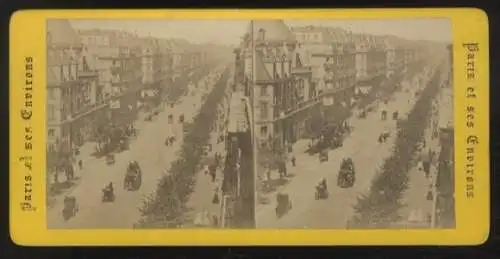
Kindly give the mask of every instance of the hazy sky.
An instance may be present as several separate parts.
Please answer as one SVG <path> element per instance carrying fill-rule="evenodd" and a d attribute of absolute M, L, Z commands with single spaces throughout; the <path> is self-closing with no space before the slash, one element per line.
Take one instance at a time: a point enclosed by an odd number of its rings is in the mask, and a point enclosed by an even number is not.
<path fill-rule="evenodd" d="M 121 29 L 129 31 L 136 31 L 139 35 L 144 36 L 150 35 L 160 37 L 165 37 L 184 38 L 194 43 L 206 43 L 208 42 L 227 45 L 232 44 L 238 44 L 245 31 L 249 24 L 249 20 L 70 20 L 75 29 L 90 29 L 94 28 L 109 29 Z M 284 20 L 288 26 L 297 26 L 314 25 L 333 26 L 348 29 L 355 33 L 380 34 L 390 34 L 412 40 L 428 40 L 444 42 L 451 42 L 452 38 L 451 33 L 451 22 L 446 19 L 400 19 L 396 20 Z"/>

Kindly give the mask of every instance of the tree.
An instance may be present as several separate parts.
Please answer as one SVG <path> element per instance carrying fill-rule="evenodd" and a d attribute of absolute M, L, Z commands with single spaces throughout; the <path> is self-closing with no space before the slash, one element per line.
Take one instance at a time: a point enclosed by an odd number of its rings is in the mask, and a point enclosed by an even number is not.
<path fill-rule="evenodd" d="M 144 228 L 173 227 L 179 227 L 185 220 L 184 215 L 189 197 L 194 188 L 195 182 L 194 178 L 199 171 L 198 165 L 200 163 L 205 146 L 208 142 L 210 136 L 210 132 L 206 130 L 206 125 L 209 125 L 216 117 L 216 112 L 217 104 L 223 97 L 225 93 L 226 82 L 228 77 L 228 70 L 226 70 L 214 90 L 210 93 L 200 109 L 202 111 L 197 115 L 193 121 L 193 126 L 188 128 L 180 154 L 180 157 L 170 165 L 168 172 L 159 180 L 156 192 L 145 199 L 140 211 L 142 216 L 136 227 Z"/>
<path fill-rule="evenodd" d="M 323 128 L 325 121 L 320 111 L 315 111 L 308 120 L 309 129 L 310 137 L 315 138 L 319 137 Z"/>
<path fill-rule="evenodd" d="M 386 159 L 378 174 L 372 181 L 370 189 L 368 193 L 359 197 L 357 202 L 354 206 L 355 214 L 351 222 L 354 227 L 381 228 L 387 228 L 392 224 L 401 220 L 399 210 L 404 206 L 402 199 L 405 191 L 408 187 L 408 172 L 411 166 L 417 150 L 417 145 L 423 138 L 432 110 L 432 101 L 437 95 L 439 87 L 438 81 L 440 73 L 436 73 L 417 101 L 406 119 L 398 122 L 398 133 L 393 154 Z"/>

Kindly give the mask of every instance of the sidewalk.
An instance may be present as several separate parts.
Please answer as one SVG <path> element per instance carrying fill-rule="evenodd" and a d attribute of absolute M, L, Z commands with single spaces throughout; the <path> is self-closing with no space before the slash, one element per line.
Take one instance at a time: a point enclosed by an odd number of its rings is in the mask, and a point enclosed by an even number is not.
<path fill-rule="evenodd" d="M 433 114 L 429 119 L 429 123 L 424 135 L 425 148 L 422 148 L 421 152 L 416 155 L 415 164 L 409 172 L 409 185 L 404 197 L 404 202 L 407 206 L 401 211 L 402 221 L 405 222 L 408 227 L 423 227 L 421 226 L 431 227 L 431 220 L 434 213 L 433 205 L 436 192 L 435 183 L 437 172 L 437 154 L 439 154 L 439 140 L 437 136 L 433 136 L 433 122 L 435 118 Z M 429 177 L 425 177 L 425 172 L 419 168 L 419 161 L 421 161 L 423 157 L 428 157 L 429 151 L 434 151 L 434 156 L 431 160 Z M 432 196 L 427 197 L 430 191 Z"/>
<path fill-rule="evenodd" d="M 81 177 L 86 174 L 86 169 L 89 165 L 93 165 L 99 163 L 104 163 L 104 159 L 95 156 L 97 142 L 93 141 L 88 141 L 83 143 L 83 145 L 79 147 L 80 154 L 75 157 L 76 164 L 74 165 L 76 170 L 74 175 L 75 177 L 73 181 L 67 181 L 66 177 L 64 172 L 58 172 L 58 182 L 60 183 L 57 189 L 53 192 L 48 191 L 47 200 L 47 207 L 52 207 L 55 202 L 63 196 L 70 192 L 80 184 Z M 143 110 L 139 110 L 133 124 L 137 131 L 137 135 L 141 134 L 145 127 L 151 123 L 155 123 L 155 118 L 151 121 L 145 121 L 144 119 L 147 114 Z M 48 182 L 47 191 L 51 187 L 54 182 L 54 172 L 47 172 Z M 82 170 L 79 170 L 77 162 L 82 159 L 83 166 Z M 166 109 L 161 109 L 162 113 Z M 135 140 L 133 137 L 130 142 Z M 204 77 L 198 80 L 200 82 Z M 182 99 L 183 95 L 178 97 Z M 208 76 L 209 71 L 207 71 Z"/>
<path fill-rule="evenodd" d="M 222 188 L 223 176 L 221 168 L 217 168 L 215 181 L 213 183 L 212 180 L 211 175 L 206 173 L 206 166 L 212 161 L 215 154 L 217 152 L 222 156 L 223 160 L 226 154 L 225 146 L 225 142 L 217 143 L 217 140 L 219 136 L 219 132 L 211 132 L 209 143 L 212 147 L 212 151 L 208 152 L 208 156 L 200 162 L 206 165 L 200 164 L 201 168 L 195 177 L 196 181 L 194 190 L 189 199 L 187 206 L 190 210 L 187 215 L 187 219 L 185 225 L 189 227 L 194 227 L 194 222 L 198 213 L 206 211 L 210 215 L 215 216 L 219 219 L 220 218 L 222 199 Z M 198 87 L 205 88 L 206 82 L 204 79 L 210 78 L 208 76 L 201 79 L 198 84 Z M 215 86 L 215 80 L 210 80 L 210 86 L 208 86 L 207 93 Z M 219 203 L 213 203 L 213 199 L 216 191 L 219 199 Z M 209 75 L 213 73 L 212 71 Z"/>
<path fill-rule="evenodd" d="M 211 215 L 217 216 L 219 218 L 221 210 L 222 198 L 223 200 L 221 189 L 223 178 L 222 170 L 218 167 L 216 174 L 216 180 L 212 182 L 211 176 L 205 172 L 205 166 L 196 174 L 196 182 L 194 190 L 190 198 L 187 206 L 190 210 L 188 213 L 187 226 L 191 226 L 197 214 L 206 210 Z M 216 142 L 216 138 L 211 138 L 212 150 L 208 155 L 209 160 L 214 157 L 215 152 L 219 152 L 224 158 L 225 154 L 225 148 L 224 143 L 215 144 Z M 214 196 L 217 189 L 218 189 L 219 202 L 214 204 L 213 201 Z"/>
<path fill-rule="evenodd" d="M 431 227 L 431 220 L 433 212 L 433 197 L 435 193 L 435 189 L 433 186 L 433 180 L 435 180 L 437 166 L 435 158 L 431 163 L 429 177 L 427 178 L 424 171 L 419 168 L 418 160 L 416 160 L 416 165 L 408 172 L 409 176 L 409 185 L 406 191 L 403 199 L 406 206 L 401 212 L 401 216 L 403 221 L 412 225 L 423 226 Z M 437 139 L 432 139 L 431 129 L 427 129 L 425 136 L 426 146 L 418 156 L 423 157 L 430 149 L 436 151 L 438 150 L 439 146 Z M 433 194 L 431 197 L 427 197 L 430 190 Z"/>

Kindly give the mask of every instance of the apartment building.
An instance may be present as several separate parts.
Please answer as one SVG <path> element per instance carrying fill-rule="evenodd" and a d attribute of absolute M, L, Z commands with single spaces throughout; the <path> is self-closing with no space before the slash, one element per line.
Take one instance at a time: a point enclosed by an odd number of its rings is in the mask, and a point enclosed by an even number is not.
<path fill-rule="evenodd" d="M 84 44 L 84 56 L 88 66 L 96 70 L 99 74 L 99 93 L 102 99 L 108 104 L 111 109 L 107 110 L 106 118 L 99 123 L 98 129 L 95 134 L 97 137 L 101 135 L 103 128 L 108 126 L 110 121 L 116 126 L 130 124 L 135 118 L 135 114 L 139 107 L 137 103 L 139 92 L 142 87 L 141 80 L 142 75 L 141 66 L 141 57 L 139 37 L 134 33 L 117 30 L 109 30 L 93 29 L 91 30 L 80 30 L 79 33 L 81 39 Z"/>
<path fill-rule="evenodd" d="M 75 147 L 82 145 L 84 141 L 90 137 L 93 129 L 94 122 L 105 106 L 100 100 L 97 92 L 98 74 L 95 70 L 89 68 L 82 57 L 83 46 L 76 32 L 72 27 L 68 20 L 47 20 L 47 136 L 47 151 L 70 154 L 71 150 Z"/>
<path fill-rule="evenodd" d="M 257 129 L 256 135 L 261 145 L 266 145 L 271 140 L 280 145 L 296 141 L 305 129 L 305 123 L 308 117 L 308 111 L 318 102 L 311 95 L 310 87 L 312 73 L 308 58 L 300 47 L 294 35 L 282 20 L 256 20 L 246 33 L 241 44 L 239 58 L 243 58 L 245 75 L 244 81 L 245 91 L 251 98 L 254 107 Z M 252 51 L 252 36 L 254 36 L 255 52 Z M 251 59 L 254 52 L 255 58 Z"/>
<path fill-rule="evenodd" d="M 382 80 L 386 77 L 387 71 L 387 57 L 385 45 L 381 39 L 371 35 L 359 34 L 354 36 L 356 52 L 356 86 L 355 93 L 366 93 L 371 88 L 380 86 Z"/>

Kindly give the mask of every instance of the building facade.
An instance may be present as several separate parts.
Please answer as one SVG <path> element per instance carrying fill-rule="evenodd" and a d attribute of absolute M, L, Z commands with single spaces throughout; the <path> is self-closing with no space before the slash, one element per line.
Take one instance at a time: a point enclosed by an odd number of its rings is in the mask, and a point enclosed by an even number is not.
<path fill-rule="evenodd" d="M 325 55 L 325 62 L 324 67 L 325 71 L 324 82 L 325 87 L 321 91 L 322 108 L 323 118 L 330 124 L 340 124 L 346 120 L 350 114 L 351 107 L 354 103 L 354 98 L 356 78 L 356 48 L 353 40 L 344 38 L 343 40 L 332 44 L 331 51 Z"/>
<path fill-rule="evenodd" d="M 380 87 L 387 74 L 387 61 L 385 44 L 380 40 L 373 36 L 361 35 L 355 35 L 356 61 L 356 85 L 355 94 L 362 94 L 367 92 L 374 88 Z"/>
<path fill-rule="evenodd" d="M 142 52 L 141 61 L 142 79 L 143 89 L 141 93 L 142 100 L 145 106 L 146 110 L 151 111 L 162 101 L 162 82 L 164 75 L 162 65 L 162 57 L 163 53 L 160 47 L 160 42 L 158 39 L 151 37 L 146 37 L 141 39 Z"/>
<path fill-rule="evenodd" d="M 94 70 L 90 68 L 82 61 L 81 57 L 83 46 L 76 32 L 67 20 L 49 20 L 47 23 L 47 145 L 48 151 L 71 154 L 71 150 L 83 144 L 91 135 L 94 120 L 97 113 L 103 110 L 104 106 L 102 102 L 98 98 L 97 92 L 98 78 L 98 73 Z"/>
<path fill-rule="evenodd" d="M 142 75 L 141 66 L 141 56 L 139 39 L 136 34 L 117 30 L 105 30 L 96 29 L 90 30 L 80 31 L 79 35 L 85 45 L 84 49 L 84 53 L 85 62 L 91 67 L 97 70 L 99 74 L 99 82 L 98 93 L 110 109 L 108 109 L 105 115 L 98 125 L 95 135 L 98 139 L 107 136 L 106 129 L 110 125 L 119 127 L 129 125 L 133 122 L 139 106 L 137 102 L 139 96 L 139 92 L 142 87 L 141 79 Z"/>
<path fill-rule="evenodd" d="M 252 25 L 245 35 L 241 47 L 241 54 L 244 58 L 245 77 L 244 81 L 245 87 L 245 92 L 249 93 L 254 107 L 257 131 L 256 136 L 261 145 L 267 145 L 271 143 L 282 145 L 296 141 L 300 136 L 304 123 L 308 116 L 306 111 L 313 105 L 307 93 L 310 87 L 311 71 L 303 54 L 300 50 L 294 35 L 282 20 L 256 20 L 254 24 L 252 33 Z M 255 58 L 252 60 L 252 36 L 254 36 L 255 52 Z"/>
<path fill-rule="evenodd" d="M 397 71 L 398 70 L 396 62 L 396 50 L 394 46 L 388 39 L 384 39 L 384 43 L 386 56 L 386 78 L 389 78 L 394 75 Z"/>

